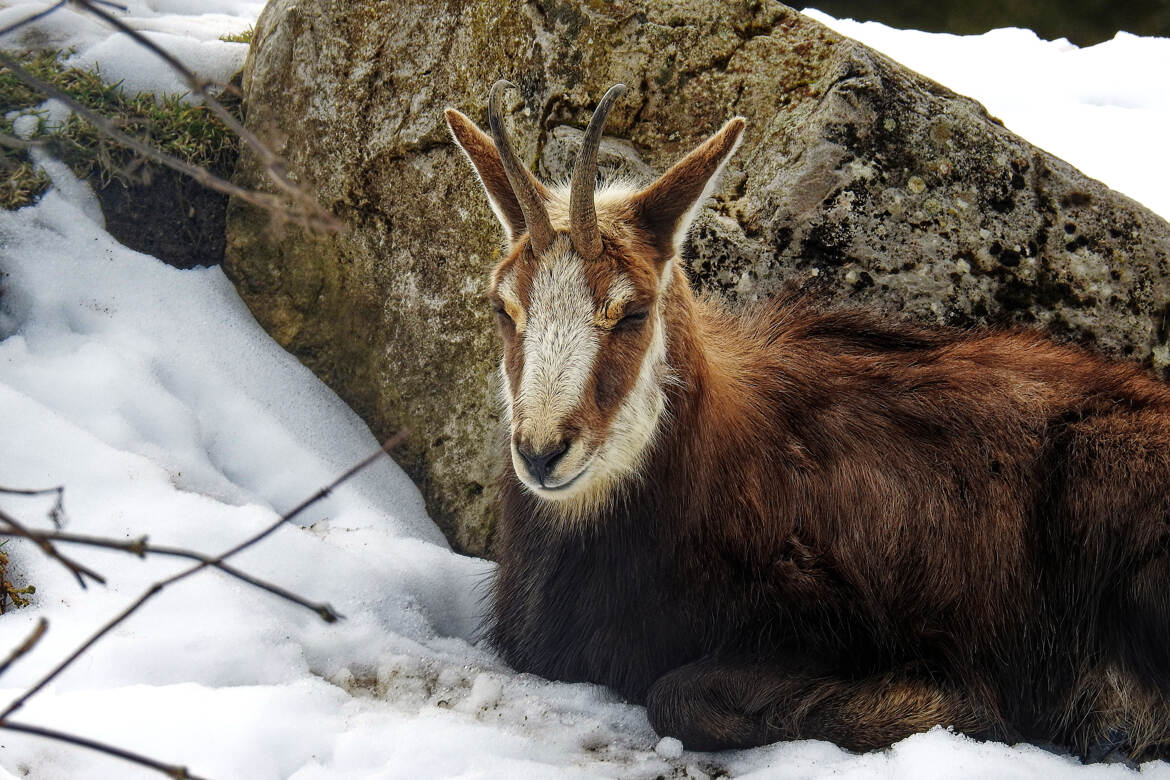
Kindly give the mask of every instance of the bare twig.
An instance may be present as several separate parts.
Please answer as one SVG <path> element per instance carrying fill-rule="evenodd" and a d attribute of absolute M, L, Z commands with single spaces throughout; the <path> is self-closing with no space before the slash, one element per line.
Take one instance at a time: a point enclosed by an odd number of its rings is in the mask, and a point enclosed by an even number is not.
<path fill-rule="evenodd" d="M 37 533 L 27 528 L 19 521 L 0 509 L 0 520 L 12 528 L 17 536 L 24 537 L 37 544 L 47 556 L 58 561 L 68 569 L 75 577 L 82 588 L 87 588 L 85 577 L 89 577 L 100 584 L 105 584 L 105 579 L 100 575 L 82 564 L 76 562 L 59 552 L 49 539 L 39 538 Z"/>
<path fill-rule="evenodd" d="M 56 528 L 60 529 L 65 519 L 64 500 L 64 486 L 58 486 L 42 489 L 19 489 L 0 486 L 0 493 L 12 495 L 30 496 L 55 495 L 55 500 L 49 512 L 49 516 Z"/>
<path fill-rule="evenodd" d="M 11 665 L 21 657 L 31 651 L 40 640 L 46 631 L 48 626 L 48 622 L 44 617 L 40 617 L 30 634 L 21 644 L 14 648 L 5 660 L 0 663 L 0 677 L 4 674 Z"/>
<path fill-rule="evenodd" d="M 403 430 L 383 444 L 381 448 L 345 472 L 335 480 L 283 515 L 263 530 L 219 555 L 153 584 L 136 600 L 92 635 L 65 659 L 9 705 L 0 715 L 0 726 L 13 713 L 22 707 L 25 702 L 40 691 L 103 637 L 129 617 L 151 598 L 167 587 L 210 566 L 215 566 L 264 539 L 280 527 L 297 516 L 311 506 L 329 495 L 333 490 L 378 459 L 398 446 L 409 433 Z"/>
<path fill-rule="evenodd" d="M 37 141 L 27 140 L 4 133 L 0 133 L 0 145 L 8 148 L 25 150 L 29 149 L 42 147 L 46 145 L 46 141 Z"/>
<path fill-rule="evenodd" d="M 211 94 L 210 88 L 220 86 L 214 82 L 202 80 L 172 54 L 114 15 L 100 8 L 94 0 L 72 0 L 78 5 L 128 36 L 163 60 L 172 70 L 182 76 L 193 93 L 202 99 L 207 107 L 257 155 L 268 176 L 307 216 L 320 223 L 320 229 L 335 231 L 344 230 L 344 225 L 331 214 L 323 210 L 313 197 L 307 193 L 303 187 L 290 179 L 284 161 L 270 149 Z"/>
<path fill-rule="evenodd" d="M 57 11 L 72 0 L 58 0 L 40 11 L 34 13 L 0 30 L 0 38 L 37 21 Z M 95 3 L 124 12 L 128 10 L 126 6 L 105 0 L 93 0 Z"/>
<path fill-rule="evenodd" d="M 159 555 L 171 557 L 180 557 L 208 563 L 226 574 L 255 587 L 313 611 L 325 621 L 332 623 L 343 617 L 329 604 L 310 601 L 284 588 L 253 576 L 224 562 L 215 563 L 213 558 L 192 550 L 149 544 L 146 536 L 124 540 L 58 532 L 47 532 L 31 529 L 25 534 L 0 528 L 0 536 L 24 536 L 38 542 L 44 541 L 89 546 L 117 550 L 143 558 L 149 555 Z"/>
<path fill-rule="evenodd" d="M 304 193 L 291 204 L 270 193 L 248 190 L 215 175 L 205 168 L 193 165 L 166 153 L 125 133 L 107 118 L 81 104 L 66 92 L 30 73 L 5 53 L 0 52 L 0 64 L 9 69 L 17 78 L 46 95 L 62 102 L 93 125 L 103 134 L 143 156 L 194 179 L 204 186 L 263 208 L 275 215 L 314 230 L 335 232 L 342 229 L 342 223 L 322 209 L 311 197 Z"/>
<path fill-rule="evenodd" d="M 177 780 L 205 780 L 190 773 L 186 767 L 164 763 L 136 753 L 82 737 L 41 727 L 4 720 L 0 722 L 0 728 L 56 740 L 70 744 L 87 748 L 150 768 Z"/>
<path fill-rule="evenodd" d="M 69 0 L 59 0 L 45 8 L 26 17 L 0 30 L 0 38 L 21 28 L 37 21 L 57 11 L 66 4 Z"/>

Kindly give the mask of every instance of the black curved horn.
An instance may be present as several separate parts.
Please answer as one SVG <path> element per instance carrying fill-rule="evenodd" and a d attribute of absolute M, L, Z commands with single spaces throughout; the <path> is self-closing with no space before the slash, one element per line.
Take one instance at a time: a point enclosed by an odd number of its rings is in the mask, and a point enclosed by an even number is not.
<path fill-rule="evenodd" d="M 543 199 L 538 191 L 531 173 L 516 156 L 505 130 L 499 107 L 500 97 L 505 88 L 513 85 L 505 80 L 497 80 L 490 90 L 488 104 L 488 120 L 490 131 L 508 179 L 521 209 L 534 251 L 538 254 L 546 250 L 552 243 L 555 235 L 551 225 Z"/>
<path fill-rule="evenodd" d="M 592 260 L 599 256 L 602 250 L 602 240 L 597 221 L 594 193 L 597 170 L 597 155 L 603 129 L 608 115 L 614 103 L 627 89 L 623 84 L 615 84 L 605 94 L 600 101 L 585 132 L 581 151 L 575 164 L 570 193 L 570 235 L 575 250 L 583 259 Z"/>

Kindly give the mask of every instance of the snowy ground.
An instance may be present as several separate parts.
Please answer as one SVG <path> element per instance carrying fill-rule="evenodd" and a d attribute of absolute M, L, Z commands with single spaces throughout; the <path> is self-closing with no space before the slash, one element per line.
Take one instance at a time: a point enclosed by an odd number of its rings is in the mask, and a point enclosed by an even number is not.
<path fill-rule="evenodd" d="M 299 528 L 284 529 L 236 561 L 243 568 L 317 600 L 329 601 L 348 618 L 336 626 L 214 573 L 204 573 L 163 593 L 23 709 L 17 718 L 125 746 L 215 778 L 638 777 L 673 776 L 904 778 L 1066 776 L 1119 779 L 1133 773 L 1120 765 L 1087 767 L 1036 747 L 976 743 L 941 730 L 913 737 L 884 752 L 857 757 L 825 743 L 799 742 L 719 756 L 659 750 L 642 711 L 593 686 L 554 684 L 512 672 L 476 643 L 478 599 L 492 566 L 451 553 L 424 512 L 418 492 L 398 469 L 384 460 L 313 510 Z M 336 397 L 260 331 L 219 269 L 179 271 L 118 245 L 102 228 L 100 213 L 87 188 L 50 161 L 45 163 L 57 186 L 35 207 L 0 216 L 0 430 L 0 486 L 65 486 L 70 531 L 121 537 L 150 533 L 152 541 L 217 552 L 248 536 L 377 446 L 366 428 Z M 958 38 L 831 22 L 945 83 L 982 100 L 1012 128 L 1170 217 L 1170 193 L 1148 185 L 1168 179 L 1170 155 L 1162 142 L 1170 98 L 1160 80 L 1170 71 L 1170 41 L 1124 37 L 1084 51 L 1015 30 Z M 0 679 L 0 706 L 20 693 L 78 642 L 177 564 L 82 550 L 76 555 L 109 577 L 109 586 L 81 591 L 61 569 L 15 541 L 7 546 L 19 580 L 37 584 L 36 606 L 0 617 L 0 657 L 42 617 L 50 619 L 50 633 L 37 649 Z M 233 0 L 132 0 L 130 17 L 210 77 L 222 77 L 241 64 L 246 47 L 216 40 L 249 27 L 263 4 Z M 38 26 L 41 39 L 77 48 L 76 60 L 142 90 L 179 89 L 168 74 L 120 39 L 66 9 Z M 78 749 L 0 731 L 0 778 L 117 778 L 157 776 Z M 30 521 L 42 519 L 47 500 L 0 497 L 0 507 Z M 0 11 L 0 27 L 43 4 L 19 2 Z M 1170 764 L 1148 764 L 1142 774 L 1170 779 Z"/>

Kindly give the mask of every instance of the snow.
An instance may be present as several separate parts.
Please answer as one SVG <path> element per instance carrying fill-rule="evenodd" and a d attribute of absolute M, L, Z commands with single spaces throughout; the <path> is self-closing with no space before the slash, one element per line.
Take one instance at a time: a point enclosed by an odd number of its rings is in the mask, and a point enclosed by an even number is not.
<path fill-rule="evenodd" d="M 452 552 L 425 513 L 421 496 L 399 468 L 384 459 L 232 563 L 345 614 L 336 625 L 215 572 L 203 572 L 164 591 L 25 706 L 14 719 L 81 733 L 219 778 L 321 780 L 343 778 L 670 777 L 903 778 L 1037 777 L 1122 778 L 1134 773 L 1122 765 L 1082 766 L 1072 758 L 1033 745 L 980 744 L 940 728 L 902 741 L 887 751 L 857 756 L 824 742 L 802 741 L 725 754 L 697 754 L 653 733 L 643 711 L 597 686 L 556 684 L 508 670 L 478 639 L 480 602 L 494 567 Z M 259 329 L 220 269 L 175 270 L 120 245 L 106 233 L 93 194 L 61 164 L 37 155 L 55 185 L 38 205 L 0 217 L 0 486 L 65 486 L 68 531 L 124 538 L 150 533 L 151 542 L 220 552 L 260 529 L 378 446 L 365 426 L 338 398 Z M 828 20 L 960 91 L 975 95 L 1024 135 L 1170 215 L 1167 193 L 1137 189 L 1147 178 L 1165 180 L 1167 152 L 1154 136 L 1166 125 L 1167 97 L 1154 78 L 1165 71 L 1169 41 L 1124 36 L 1084 51 L 1018 29 L 961 39 Z M 13 541 L 14 580 L 38 585 L 34 606 L 0 617 L 0 656 L 20 641 L 40 616 L 51 623 L 42 644 L 0 678 L 1 707 L 152 583 L 190 564 L 96 550 L 69 550 L 110 580 L 82 592 L 70 576 L 29 546 Z M 134 0 L 126 19 L 190 61 L 202 77 L 223 80 L 241 63 L 247 47 L 217 40 L 252 25 L 263 4 L 238 0 Z M 121 37 L 68 8 L 2 42 L 41 41 L 75 48 L 74 59 L 130 89 L 184 91 L 170 74 Z M 155 777 L 122 761 L 31 737 L 0 733 L 0 778 Z M 42 522 L 50 499 L 0 496 L 0 507 L 30 522 Z M 0 10 L 0 27 L 44 5 L 21 1 Z M 1170 764 L 1151 763 L 1141 774 L 1170 779 Z"/>

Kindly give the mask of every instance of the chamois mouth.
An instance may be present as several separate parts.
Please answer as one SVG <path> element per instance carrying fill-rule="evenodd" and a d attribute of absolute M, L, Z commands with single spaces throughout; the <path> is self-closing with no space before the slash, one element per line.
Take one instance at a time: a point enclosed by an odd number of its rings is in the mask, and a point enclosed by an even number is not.
<path fill-rule="evenodd" d="M 557 492 L 569 489 L 572 486 L 588 471 L 590 463 L 586 463 L 584 467 L 577 472 L 573 477 L 566 481 L 556 485 L 551 485 L 541 484 L 538 489 L 547 492 Z"/>
<path fill-rule="evenodd" d="M 572 492 L 572 488 L 576 487 L 585 480 L 583 479 L 591 467 L 597 453 L 593 453 L 572 477 L 555 484 L 540 483 L 527 474 L 523 473 L 522 469 L 514 467 L 514 471 L 521 482 L 535 494 L 543 498 L 560 499 Z"/>

